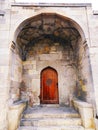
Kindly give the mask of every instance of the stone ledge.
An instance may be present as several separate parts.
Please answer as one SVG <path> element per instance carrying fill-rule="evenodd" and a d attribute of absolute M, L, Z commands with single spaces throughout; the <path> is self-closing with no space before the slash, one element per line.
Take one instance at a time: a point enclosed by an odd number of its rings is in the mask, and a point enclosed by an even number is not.
<path fill-rule="evenodd" d="M 19 6 L 32 7 L 30 6 L 34 7 L 32 6 L 37 7 L 84 7 L 91 6 L 91 3 L 38 3 L 40 2 L 36 3 L 32 2 L 33 3 L 21 3 L 17 2 L 15 3 L 11 3 L 11 6 Z"/>
<path fill-rule="evenodd" d="M 93 15 L 98 15 L 98 10 L 94 10 L 93 13 Z"/>
<path fill-rule="evenodd" d="M 79 107 L 86 108 L 92 108 L 92 104 L 90 104 L 86 102 L 84 102 L 80 100 L 74 100 L 74 104 Z"/>
<path fill-rule="evenodd" d="M 4 16 L 5 15 L 5 11 L 1 10 L 0 11 L 0 16 Z"/>
<path fill-rule="evenodd" d="M 21 101 L 18 101 L 14 103 L 9 106 L 9 109 L 19 109 L 22 105 L 23 107 L 23 103 L 25 106 L 27 101 L 19 100 Z"/>

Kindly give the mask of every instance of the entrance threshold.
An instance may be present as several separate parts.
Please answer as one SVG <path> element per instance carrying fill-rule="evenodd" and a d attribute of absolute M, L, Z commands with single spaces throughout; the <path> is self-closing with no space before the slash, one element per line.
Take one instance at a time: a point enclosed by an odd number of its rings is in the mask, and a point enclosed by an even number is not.
<path fill-rule="evenodd" d="M 60 105 L 58 104 L 40 104 L 41 107 L 60 107 Z"/>

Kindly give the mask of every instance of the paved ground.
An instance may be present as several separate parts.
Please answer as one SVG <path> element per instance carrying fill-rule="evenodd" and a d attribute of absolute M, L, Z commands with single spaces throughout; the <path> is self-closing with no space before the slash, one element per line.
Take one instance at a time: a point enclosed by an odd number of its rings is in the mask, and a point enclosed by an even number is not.
<path fill-rule="evenodd" d="M 24 115 L 25 114 L 38 113 L 36 114 L 40 113 L 44 114 L 42 113 L 50 113 L 48 114 L 55 113 L 53 114 L 59 113 L 57 114 L 61 113 L 59 114 L 63 113 L 61 114 L 66 113 L 75 113 L 73 114 L 78 113 L 71 107 L 59 106 L 55 106 L 49 105 L 51 106 L 39 106 L 29 107 L 24 111 Z"/>

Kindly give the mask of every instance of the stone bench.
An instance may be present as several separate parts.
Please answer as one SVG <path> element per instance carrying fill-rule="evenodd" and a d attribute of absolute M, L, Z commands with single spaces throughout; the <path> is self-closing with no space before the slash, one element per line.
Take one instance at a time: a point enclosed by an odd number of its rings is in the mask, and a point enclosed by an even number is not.
<path fill-rule="evenodd" d="M 9 106 L 8 117 L 8 130 L 17 130 L 18 127 L 20 122 L 21 116 L 23 111 L 26 107 L 26 102 L 20 101 L 19 102 L 13 103 L 13 104 Z"/>
<path fill-rule="evenodd" d="M 83 125 L 85 129 L 95 129 L 94 113 L 94 111 L 92 105 L 86 102 L 76 99 L 75 98 L 72 102 L 73 105 L 76 111 L 78 111 L 81 117 L 82 121 L 82 125 Z"/>

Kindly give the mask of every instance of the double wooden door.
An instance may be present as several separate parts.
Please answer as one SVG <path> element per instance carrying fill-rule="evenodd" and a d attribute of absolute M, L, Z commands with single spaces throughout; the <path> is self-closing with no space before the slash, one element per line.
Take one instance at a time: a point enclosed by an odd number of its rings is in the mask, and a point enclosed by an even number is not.
<path fill-rule="evenodd" d="M 40 100 L 42 104 L 55 104 L 59 103 L 58 92 L 58 75 L 56 71 L 56 70 L 53 69 L 49 67 L 45 69 L 41 72 L 41 88 L 40 92 L 41 92 L 40 96 Z"/>

